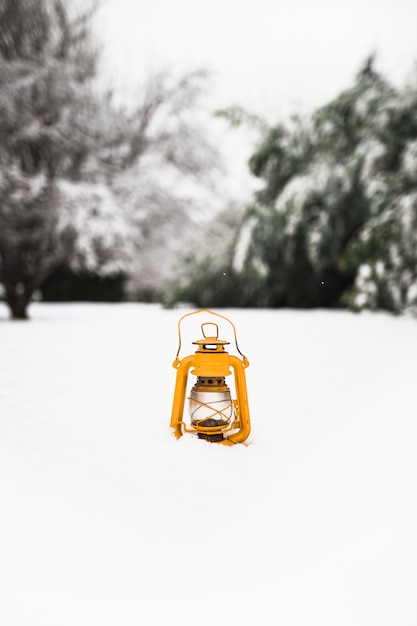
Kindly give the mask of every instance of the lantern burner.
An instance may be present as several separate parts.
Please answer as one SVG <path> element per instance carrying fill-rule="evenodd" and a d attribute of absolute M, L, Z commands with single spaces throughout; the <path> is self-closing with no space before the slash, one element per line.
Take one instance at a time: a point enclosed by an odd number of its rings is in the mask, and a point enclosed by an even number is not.
<path fill-rule="evenodd" d="M 206 386 L 210 387 L 215 386 L 226 385 L 225 378 L 225 377 L 216 378 L 208 377 L 202 377 L 198 376 L 197 379 L 197 383 L 195 383 L 199 386 Z"/>

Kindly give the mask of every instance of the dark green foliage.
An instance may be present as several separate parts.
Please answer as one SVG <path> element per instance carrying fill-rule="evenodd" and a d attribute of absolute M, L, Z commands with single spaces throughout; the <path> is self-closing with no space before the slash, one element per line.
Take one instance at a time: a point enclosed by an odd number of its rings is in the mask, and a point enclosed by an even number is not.
<path fill-rule="evenodd" d="M 56 302 L 60 301 L 67 302 L 75 301 L 88 302 L 119 302 L 124 300 L 125 290 L 126 275 L 122 274 L 107 276 L 101 276 L 86 272 L 75 272 L 70 267 L 63 265 L 55 270 L 46 280 L 41 287 L 42 300 L 48 302 Z"/>
<path fill-rule="evenodd" d="M 229 264 L 227 268 L 233 278 L 229 287 L 235 305 L 282 307 L 342 307 L 384 309 L 396 312 L 417 310 L 417 77 L 402 90 L 395 89 L 374 70 L 374 59 L 369 58 L 359 72 L 353 86 L 303 120 L 296 118 L 267 130 L 249 163 L 252 173 L 262 179 L 264 184 L 238 227 L 237 237 L 229 237 Z M 187 288 L 196 298 L 203 280 L 197 261 L 188 276 Z M 205 276 L 215 284 L 218 274 L 206 265 Z M 206 283 L 200 291 L 210 293 Z"/>
<path fill-rule="evenodd" d="M 267 204 L 275 199 L 282 188 L 295 176 L 305 171 L 311 154 L 311 139 L 306 132 L 299 118 L 293 117 L 293 125 L 290 131 L 281 124 L 266 131 L 264 139 L 255 154 L 249 159 L 249 167 L 252 173 L 265 181 L 265 186 L 258 194 L 259 200 L 263 203 Z"/>
<path fill-rule="evenodd" d="M 187 279 L 180 282 L 166 284 L 163 295 L 163 302 L 165 306 L 170 307 L 179 302 L 192 304 L 201 308 L 244 306 L 244 295 L 241 288 L 240 277 L 231 267 L 227 266 L 214 269 L 208 257 L 197 262 L 190 260 L 189 271 Z M 184 269 L 187 265 L 184 260 Z"/>
<path fill-rule="evenodd" d="M 175 272 L 177 278 L 166 282 L 162 288 L 162 299 L 164 304 L 169 307 L 178 302 L 189 302 L 201 307 L 245 306 L 245 301 L 251 299 L 246 291 L 246 284 L 241 277 L 233 268 L 233 250 L 237 232 L 242 219 L 241 211 L 237 207 L 231 206 L 224 211 L 217 215 L 215 221 L 196 230 L 194 237 L 191 241 L 189 247 L 191 251 L 184 253 L 180 259 Z"/>

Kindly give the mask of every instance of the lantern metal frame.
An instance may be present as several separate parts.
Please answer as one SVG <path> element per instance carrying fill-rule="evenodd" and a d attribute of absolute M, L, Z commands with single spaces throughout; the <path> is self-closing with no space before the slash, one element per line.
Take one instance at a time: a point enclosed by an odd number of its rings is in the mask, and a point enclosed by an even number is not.
<path fill-rule="evenodd" d="M 172 365 L 177 372 L 170 425 L 176 437 L 180 438 L 184 432 L 195 434 L 200 438 L 230 446 L 239 443 L 245 442 L 250 434 L 251 426 L 247 392 L 245 369 L 250 365 L 247 358 L 238 347 L 236 328 L 229 318 L 208 309 L 201 309 L 184 314 L 178 321 L 178 348 L 175 360 Z M 198 387 L 199 381 L 209 378 L 217 380 L 221 389 L 226 389 L 230 392 L 226 384 L 222 385 L 221 381 L 233 373 L 236 399 L 232 399 L 230 394 L 230 404 L 218 410 L 209 403 L 205 404 L 194 397 L 187 397 L 189 401 L 206 407 L 213 411 L 212 415 L 201 420 L 191 421 L 188 425 L 184 418 L 184 410 L 187 390 L 188 378 L 191 368 L 194 368 L 191 373 L 197 376 L 197 383 L 193 390 Z M 185 318 L 202 313 L 206 313 L 222 319 L 229 323 L 232 327 L 236 349 L 240 357 L 229 353 L 223 348 L 231 343 L 218 338 L 218 325 L 211 321 L 201 324 L 203 338 L 192 342 L 199 347 L 195 353 L 180 359 L 180 352 L 182 343 L 181 334 L 181 324 Z M 216 326 L 216 336 L 207 336 L 204 328 L 209 325 Z M 230 410 L 230 416 L 224 413 Z"/>

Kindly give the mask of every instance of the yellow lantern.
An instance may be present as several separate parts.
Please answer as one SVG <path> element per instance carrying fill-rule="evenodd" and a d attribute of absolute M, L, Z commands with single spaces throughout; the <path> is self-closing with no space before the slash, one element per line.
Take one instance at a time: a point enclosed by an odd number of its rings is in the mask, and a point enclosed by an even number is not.
<path fill-rule="evenodd" d="M 249 365 L 249 361 L 241 352 L 238 346 L 235 326 L 228 318 L 207 309 L 189 312 L 181 317 L 178 323 L 179 346 L 173 366 L 177 371 L 173 405 L 170 425 L 178 439 L 185 432 L 197 434 L 199 438 L 228 445 L 245 442 L 250 433 L 250 419 L 247 394 L 245 370 Z M 181 323 L 185 318 L 200 313 L 206 313 L 223 319 L 232 326 L 236 348 L 242 358 L 228 353 L 225 348 L 230 342 L 219 339 L 218 325 L 212 321 L 201 324 L 202 338 L 191 342 L 198 347 L 195 353 L 180 359 L 179 355 L 181 347 Z M 189 406 L 189 420 L 184 420 L 184 411 L 189 371 L 193 368 L 191 372 L 197 379 L 188 396 Z M 236 399 L 232 399 L 231 391 L 226 383 L 226 377 L 232 374 L 233 369 Z"/>

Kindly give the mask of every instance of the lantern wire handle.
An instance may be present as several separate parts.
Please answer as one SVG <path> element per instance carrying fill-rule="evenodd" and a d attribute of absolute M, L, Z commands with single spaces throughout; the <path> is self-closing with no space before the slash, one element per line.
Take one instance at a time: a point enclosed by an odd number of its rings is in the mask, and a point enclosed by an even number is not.
<path fill-rule="evenodd" d="M 179 355 L 181 347 L 181 331 L 180 327 L 181 323 L 186 317 L 197 314 L 202 313 L 207 313 L 221 318 L 228 322 L 233 328 L 234 337 L 236 348 L 243 360 L 244 365 L 247 366 L 250 364 L 247 358 L 241 351 L 238 346 L 236 329 L 232 321 L 228 318 L 220 314 L 215 312 L 208 309 L 200 309 L 186 314 L 181 317 L 178 322 L 178 331 L 179 343 L 177 352 L 175 360 L 173 363 L 174 368 L 178 367 L 179 361 Z"/>

